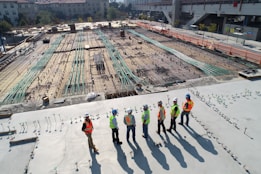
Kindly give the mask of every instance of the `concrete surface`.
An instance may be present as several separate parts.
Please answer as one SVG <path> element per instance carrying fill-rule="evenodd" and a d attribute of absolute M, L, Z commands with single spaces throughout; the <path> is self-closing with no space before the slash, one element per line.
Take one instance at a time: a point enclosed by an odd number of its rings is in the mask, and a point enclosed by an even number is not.
<path fill-rule="evenodd" d="M 16 130 L 17 134 L 12 135 L 0 136 L 0 165 L 1 173 L 9 174 L 24 173 L 50 174 L 93 173 L 97 174 L 102 173 L 178 173 L 189 174 L 194 173 L 209 174 L 231 173 L 242 174 L 247 173 L 256 174 L 261 173 L 260 163 L 261 143 L 260 113 L 258 109 L 261 103 L 261 80 L 250 81 L 242 79 L 209 86 L 188 88 L 159 93 L 99 101 L 56 108 L 14 114 L 10 119 L 0 119 L 0 131 Z M 184 101 L 186 93 L 190 93 L 195 104 L 191 114 L 189 127 L 177 125 L 177 133 L 164 135 L 163 131 L 160 136 L 155 132 L 157 127 L 157 101 L 162 100 L 167 112 L 167 117 L 164 124 L 168 128 L 170 124 L 170 108 L 172 98 L 177 97 L 180 107 Z M 132 108 L 137 121 L 136 132 L 137 144 L 132 141 L 128 144 L 125 137 L 126 129 L 123 123 L 123 117 L 128 106 Z M 90 113 L 94 125 L 93 140 L 99 150 L 99 154 L 95 154 L 89 150 L 86 136 L 81 131 L 83 117 L 86 112 Z M 119 110 L 118 119 L 120 139 L 124 143 L 120 146 L 112 144 L 111 132 L 108 118 L 113 107 Z M 141 116 L 143 104 L 148 104 L 151 111 L 151 122 L 149 126 L 150 138 L 146 141 L 142 136 L 142 129 Z M 16 141 L 38 136 L 38 141 L 29 143 L 24 142 L 17 145 L 10 146 L 8 141 Z"/>

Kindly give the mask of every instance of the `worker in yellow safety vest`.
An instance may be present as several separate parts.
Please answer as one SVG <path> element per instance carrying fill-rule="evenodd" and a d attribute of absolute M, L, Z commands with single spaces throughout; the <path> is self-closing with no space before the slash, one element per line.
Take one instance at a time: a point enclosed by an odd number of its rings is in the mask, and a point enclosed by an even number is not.
<path fill-rule="evenodd" d="M 112 116 L 111 114 L 109 121 L 110 119 L 110 127 L 112 130 L 112 136 L 113 142 L 115 142 L 120 145 L 123 144 L 121 143 L 123 142 L 119 141 L 119 137 L 118 128 L 119 130 L 118 126 L 116 116 L 118 113 L 119 112 L 115 109 L 112 110 Z"/>
<path fill-rule="evenodd" d="M 186 101 L 187 102 L 183 103 L 183 110 L 181 114 L 181 122 L 178 124 L 183 125 L 183 116 L 186 115 L 186 124 L 188 127 L 189 123 L 189 115 L 194 105 L 194 103 L 191 99 L 190 94 L 186 94 Z"/>
<path fill-rule="evenodd" d="M 134 115 L 132 114 L 132 110 L 133 109 L 129 108 L 125 111 L 127 112 L 127 116 L 126 114 L 124 118 L 124 123 L 127 127 L 127 131 L 126 138 L 129 143 L 129 133 L 131 129 L 132 132 L 132 137 L 134 142 L 136 142 L 135 135 L 135 131 L 136 123 Z"/>
<path fill-rule="evenodd" d="M 179 105 L 178 107 L 177 100 L 179 99 L 175 98 L 173 100 L 173 105 L 171 107 L 170 113 L 171 117 L 170 128 L 166 130 L 171 133 L 171 129 L 175 129 L 173 130 L 176 131 L 176 118 L 179 116 L 180 112 Z"/>
<path fill-rule="evenodd" d="M 150 112 L 148 108 L 148 106 L 146 103 L 143 107 L 144 113 L 143 111 L 142 118 L 142 124 L 143 132 L 143 136 L 145 139 L 148 138 L 148 126 L 150 122 Z"/>

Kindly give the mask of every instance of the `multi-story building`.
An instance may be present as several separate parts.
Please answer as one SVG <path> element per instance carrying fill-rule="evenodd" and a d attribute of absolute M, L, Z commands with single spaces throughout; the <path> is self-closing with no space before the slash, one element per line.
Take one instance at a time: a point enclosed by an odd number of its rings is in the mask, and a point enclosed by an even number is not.
<path fill-rule="evenodd" d="M 12 24 L 16 25 L 18 18 L 18 9 L 17 0 L 0 0 L 0 20 L 6 18 L 10 20 Z"/>
<path fill-rule="evenodd" d="M 0 0 L 0 20 L 4 18 L 4 15 L 11 19 L 12 23 L 16 26 L 19 14 L 19 13 L 23 14 L 27 18 L 33 20 L 36 18 L 37 14 L 40 10 L 45 10 L 53 12 L 60 15 L 62 17 L 68 19 L 72 19 L 78 17 L 86 17 L 90 16 L 96 18 L 102 19 L 106 17 L 107 13 L 107 9 L 109 6 L 109 0 Z"/>

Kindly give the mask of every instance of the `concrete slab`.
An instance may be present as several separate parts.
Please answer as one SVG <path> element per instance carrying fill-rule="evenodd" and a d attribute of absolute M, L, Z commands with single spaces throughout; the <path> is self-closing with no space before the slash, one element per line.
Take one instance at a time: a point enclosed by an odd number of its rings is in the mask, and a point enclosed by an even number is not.
<path fill-rule="evenodd" d="M 13 135 L 0 136 L 0 160 L 0 168 L 5 174 L 22 172 L 43 174 L 50 173 L 134 173 L 181 173 L 185 174 L 198 173 L 246 173 L 257 174 L 261 172 L 259 165 L 261 148 L 260 128 L 259 124 L 261 120 L 258 108 L 261 103 L 261 81 L 238 80 L 233 82 L 201 87 L 194 87 L 152 94 L 135 96 L 80 104 L 43 110 L 13 114 L 11 118 L 1 119 L 0 121 L 2 132 L 6 131 L 10 128 L 18 133 Z M 167 112 L 167 117 L 164 124 L 168 128 L 170 124 L 170 106 L 174 97 L 178 97 L 178 102 L 180 106 L 184 100 L 185 93 L 190 93 L 195 104 L 191 114 L 189 127 L 177 125 L 177 133 L 170 133 L 158 135 L 155 131 L 157 126 L 157 101 L 162 100 Z M 136 142 L 127 143 L 125 135 L 127 130 L 123 123 L 123 117 L 128 106 L 133 108 L 136 119 Z M 86 112 L 90 113 L 94 125 L 93 140 L 99 151 L 99 155 L 89 151 L 87 138 L 81 130 L 83 117 Z M 109 125 L 110 112 L 112 108 L 119 109 L 118 119 L 120 139 L 124 143 L 120 146 L 113 145 Z M 149 126 L 150 138 L 146 141 L 142 136 L 142 128 L 141 117 L 143 104 L 148 104 L 151 112 L 151 122 Z M 27 138 L 29 137 L 38 137 L 38 141 L 10 147 L 8 142 Z"/>

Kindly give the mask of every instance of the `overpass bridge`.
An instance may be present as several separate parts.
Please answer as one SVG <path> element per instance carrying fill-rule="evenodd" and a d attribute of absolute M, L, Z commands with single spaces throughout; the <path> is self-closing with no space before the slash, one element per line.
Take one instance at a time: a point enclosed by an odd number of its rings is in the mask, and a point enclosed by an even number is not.
<path fill-rule="evenodd" d="M 125 0 L 125 3 L 131 3 L 133 10 L 142 11 L 146 11 L 151 12 L 155 11 L 159 12 L 163 12 L 167 20 L 171 25 L 176 26 L 180 21 L 184 14 L 190 17 L 190 19 L 186 21 L 186 26 L 192 25 L 196 23 L 210 15 L 214 15 L 218 17 L 223 17 L 223 22 L 222 26 L 224 29 L 227 22 L 228 16 L 244 16 L 245 18 L 243 24 L 245 26 L 247 26 L 249 21 L 253 18 L 260 20 L 261 18 L 261 0 Z M 255 34 L 250 39 L 256 40 L 259 36 L 260 35 L 258 31 L 254 31 Z"/>

